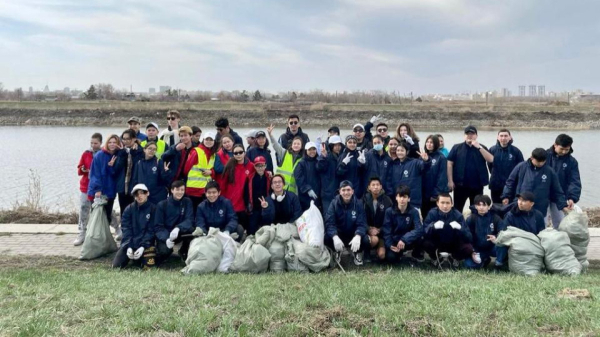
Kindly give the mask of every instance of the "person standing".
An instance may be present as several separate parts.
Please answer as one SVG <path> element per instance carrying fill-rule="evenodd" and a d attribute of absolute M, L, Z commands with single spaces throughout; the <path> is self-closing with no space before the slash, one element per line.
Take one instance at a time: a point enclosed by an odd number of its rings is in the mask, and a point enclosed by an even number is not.
<path fill-rule="evenodd" d="M 91 200 L 105 196 L 108 202 L 104 205 L 105 212 L 109 223 L 111 223 L 113 206 L 117 193 L 116 189 L 117 181 L 114 166 L 117 159 L 117 153 L 121 145 L 121 139 L 115 134 L 109 136 L 101 150 L 94 154 L 89 174 L 88 199 Z M 121 235 L 119 227 L 117 230 L 117 236 Z"/>
<path fill-rule="evenodd" d="M 450 191 L 454 191 L 454 199 L 455 208 L 460 212 L 462 212 L 467 199 L 473 204 L 475 196 L 483 194 L 484 186 L 488 185 L 489 181 L 488 169 L 485 162 L 493 162 L 494 156 L 488 152 L 486 147 L 477 141 L 478 136 L 477 129 L 473 126 L 467 126 L 464 131 L 464 142 L 454 145 L 451 150 L 448 156 L 447 170 L 448 180 L 448 187 Z"/>
<path fill-rule="evenodd" d="M 579 169 L 577 160 L 572 156 L 573 150 L 572 146 L 573 140 L 571 137 L 565 134 L 560 134 L 556 139 L 552 147 L 547 150 L 548 156 L 547 163 L 556 172 L 561 187 L 565 195 L 568 207 L 570 210 L 580 199 L 582 187 Z M 551 202 L 549 206 L 550 215 L 553 227 L 557 229 L 565 214 L 560 210 L 555 202 Z"/>
<path fill-rule="evenodd" d="M 234 144 L 242 144 L 243 146 L 243 141 L 239 134 L 232 129 L 231 128 L 228 119 L 224 117 L 220 117 L 215 123 L 216 129 L 218 133 L 219 136 L 229 135 L 232 137 Z"/>
<path fill-rule="evenodd" d="M 192 142 L 192 129 L 188 126 L 183 126 L 178 131 L 180 142 L 170 148 L 163 154 L 162 158 L 165 163 L 169 163 L 171 171 L 173 169 L 173 180 L 182 180 L 187 183 L 187 175 L 184 170 L 188 158 L 191 152 L 194 150 Z"/>
<path fill-rule="evenodd" d="M 328 146 L 325 142 L 321 144 L 321 152 L 317 160 L 317 170 L 319 173 L 319 177 L 321 180 L 321 193 L 320 195 L 323 209 L 322 214 L 325 214 L 329 208 L 329 205 L 336 196 L 339 185 L 336 172 L 339 158 L 342 150 L 342 142 L 340 137 L 336 135 L 329 137 Z"/>
<path fill-rule="evenodd" d="M 431 165 L 427 171 L 423 174 L 422 193 L 423 198 L 421 208 L 421 214 L 423 219 L 426 218 L 429 211 L 436 206 L 437 196 L 441 193 L 448 193 L 447 166 L 447 159 L 439 150 L 439 138 L 435 135 L 429 135 L 425 142 L 425 152 L 429 156 Z"/>
<path fill-rule="evenodd" d="M 99 133 L 94 133 L 91 138 L 90 143 L 90 148 L 83 153 L 79 161 L 77 168 L 78 174 L 80 177 L 80 200 L 79 219 L 78 228 L 79 232 L 78 237 L 74 240 L 73 245 L 76 246 L 83 244 L 85 237 L 91 206 L 91 201 L 89 200 L 87 195 L 89 182 L 89 174 L 91 167 L 93 158 L 96 153 L 101 150 L 102 142 L 102 135 Z"/>
<path fill-rule="evenodd" d="M 135 133 L 135 138 L 140 140 L 141 141 L 147 140 L 147 136 L 143 133 L 142 134 L 140 130 L 141 126 L 141 122 L 140 118 L 133 116 L 135 117 L 131 117 L 128 121 L 129 129 L 133 130 Z"/>
<path fill-rule="evenodd" d="M 440 144 L 440 152 L 446 157 L 448 157 L 449 153 L 448 149 L 445 146 L 445 142 L 443 136 L 440 134 L 436 134 L 437 138 L 438 137 Z"/>
<path fill-rule="evenodd" d="M 292 142 L 294 138 L 299 137 L 302 142 L 300 148 L 303 148 L 305 144 L 309 142 L 310 140 L 307 134 L 305 134 L 300 126 L 300 120 L 299 116 L 294 114 L 289 116 L 287 120 L 288 126 L 285 133 L 280 136 L 277 142 L 282 148 L 286 149 L 290 148 Z M 277 159 L 279 161 L 282 159 L 278 156 Z M 274 143 L 272 139 L 273 144 Z"/>
<path fill-rule="evenodd" d="M 382 182 L 378 176 L 370 178 L 366 192 L 363 198 L 363 206 L 365 210 L 367 224 L 368 226 L 368 233 L 370 244 L 369 249 L 367 249 L 368 254 L 370 249 L 376 249 L 376 253 L 379 260 L 382 261 L 385 259 L 386 255 L 385 247 L 383 237 L 382 228 L 384 221 L 384 216 L 388 208 L 393 207 L 393 201 L 384 193 Z"/>
<path fill-rule="evenodd" d="M 167 122 L 168 124 L 167 129 L 162 130 L 159 134 L 158 137 L 166 143 L 169 147 L 173 147 L 180 143 L 179 134 L 180 125 L 181 117 L 180 113 L 176 110 L 169 110 L 167 113 Z"/>
<path fill-rule="evenodd" d="M 218 146 L 215 141 L 216 135 L 215 131 L 207 131 L 201 143 L 190 152 L 184 168 L 184 172 L 187 176 L 186 189 L 186 196 L 192 201 L 194 213 L 197 207 L 205 198 L 205 188 L 207 183 L 212 180 L 212 176 L 214 175 L 214 165 Z"/>
<path fill-rule="evenodd" d="M 294 176 L 297 186 L 298 194 L 303 211 L 306 211 L 310 206 L 312 200 L 318 208 L 321 204 L 319 196 L 321 189 L 321 180 L 317 173 L 317 153 L 316 144 L 312 142 L 308 142 L 305 146 L 305 152 L 303 158 L 298 162 L 297 166 L 294 170 Z"/>
<path fill-rule="evenodd" d="M 264 131 L 257 131 L 256 134 L 256 143 L 254 147 L 250 148 L 247 152 L 247 156 L 249 160 L 253 161 L 260 156 L 264 158 L 266 162 L 266 170 L 272 174 L 274 173 L 274 169 L 273 160 L 271 155 L 271 151 L 269 148 L 269 142 Z"/>
<path fill-rule="evenodd" d="M 117 189 L 118 199 L 121 215 L 127 206 L 133 202 L 133 196 L 131 192 L 134 185 L 134 175 L 138 162 L 144 159 L 144 152 L 138 141 L 134 129 L 128 129 L 123 132 L 121 136 L 123 146 L 117 153 L 117 159 L 114 168 L 117 175 Z"/>
<path fill-rule="evenodd" d="M 501 194 L 502 196 L 503 189 L 510 174 L 516 165 L 524 161 L 523 155 L 519 149 L 512 145 L 513 143 L 512 135 L 508 129 L 502 129 L 498 132 L 496 145 L 492 146 L 489 151 L 493 156 L 493 162 L 488 164 L 491 174 L 489 186 L 493 203 L 502 203 Z"/>
<path fill-rule="evenodd" d="M 264 225 L 269 225 L 265 221 L 266 217 L 263 213 L 263 209 L 268 208 L 268 203 L 265 207 L 265 203 L 270 194 L 271 178 L 271 173 L 266 170 L 266 161 L 264 157 L 258 155 L 253 162 L 255 171 L 250 173 L 244 185 L 244 202 L 249 216 L 247 233 L 250 235 L 254 235 L 258 229 Z"/>
<path fill-rule="evenodd" d="M 289 143 L 289 147 L 284 148 L 277 142 L 275 140 L 272 134 L 274 127 L 271 125 L 266 129 L 273 144 L 276 154 L 278 164 L 277 173 L 282 175 L 285 179 L 286 183 L 286 189 L 294 194 L 298 193 L 294 175 L 294 172 L 302 156 L 303 140 L 301 136 L 297 136 Z"/>
<path fill-rule="evenodd" d="M 419 152 L 420 152 L 419 141 L 420 140 L 416 133 L 412 127 L 409 123 L 400 123 L 396 131 L 396 137 L 407 142 L 410 145 L 410 149 L 408 155 L 409 158 L 414 158 L 416 159 L 420 157 Z"/>
<path fill-rule="evenodd" d="M 423 177 L 431 165 L 431 161 L 425 152 L 419 152 L 421 157 L 419 159 L 409 158 L 408 155 L 410 147 L 409 143 L 402 141 L 396 150 L 397 158 L 392 161 L 388 174 L 385 191 L 390 198 L 395 198 L 395 192 L 399 186 L 404 185 L 408 186 L 411 191 L 411 205 L 420 210 L 422 202 L 422 191 Z"/>
<path fill-rule="evenodd" d="M 156 205 L 161 201 L 167 198 L 168 187 L 173 179 L 172 171 L 169 167 L 169 163 L 164 163 L 162 159 L 158 159 L 155 155 L 158 146 L 152 141 L 147 143 L 144 149 L 144 158 L 139 160 L 135 168 L 132 180 L 134 186 L 138 184 L 143 184 L 149 189 L 149 201 Z"/>
<path fill-rule="evenodd" d="M 379 135 L 375 135 L 372 140 L 373 144 L 373 148 L 367 152 L 366 157 L 366 166 L 365 170 L 366 172 L 364 176 L 366 180 L 366 185 L 368 185 L 368 181 L 373 177 L 378 177 L 384 184 L 387 180 L 387 174 L 391 166 L 392 160 L 384 149 L 384 142 L 383 138 Z"/>
<path fill-rule="evenodd" d="M 350 135 L 346 137 L 346 147 L 343 153 L 339 156 L 337 170 L 337 176 L 340 181 L 344 181 L 346 180 L 351 182 L 353 187 L 352 192 L 356 198 L 361 199 L 364 193 L 365 188 L 363 179 L 365 171 L 366 157 L 366 150 L 358 151 L 357 148 L 358 141 L 355 135 Z"/>
<path fill-rule="evenodd" d="M 158 126 L 155 122 L 151 122 L 146 126 L 147 138 L 146 140 L 141 141 L 140 145 L 144 148 L 148 142 L 156 142 L 157 150 L 155 155 L 159 160 L 167 149 L 168 151 L 168 146 L 163 140 L 158 137 Z"/>
<path fill-rule="evenodd" d="M 244 187 L 247 179 L 254 171 L 254 165 L 245 156 L 245 151 L 242 144 L 236 144 L 233 148 L 233 158 L 230 158 L 225 167 L 223 174 L 222 196 L 231 201 L 233 208 L 236 213 L 239 224 L 246 230 L 248 230 L 248 215 L 246 211 L 246 205 L 244 201 Z"/>
<path fill-rule="evenodd" d="M 357 141 L 357 150 L 359 151 L 368 150 L 372 149 L 372 136 L 369 129 L 368 133 L 364 126 L 361 124 L 355 124 L 353 127 L 353 134 Z"/>

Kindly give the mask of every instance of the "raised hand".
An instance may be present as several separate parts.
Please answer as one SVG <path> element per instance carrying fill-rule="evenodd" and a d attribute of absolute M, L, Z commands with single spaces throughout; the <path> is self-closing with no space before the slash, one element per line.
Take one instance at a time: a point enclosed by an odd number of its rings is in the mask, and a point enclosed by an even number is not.
<path fill-rule="evenodd" d="M 165 173 L 167 171 L 169 171 L 170 162 L 165 162 L 164 165 L 164 169 Z"/>
<path fill-rule="evenodd" d="M 268 203 L 264 197 L 260 197 L 259 200 L 261 202 L 261 206 L 262 208 L 266 208 L 268 207 Z"/>
<path fill-rule="evenodd" d="M 272 130 L 273 132 L 274 128 L 273 124 L 269 124 L 271 125 L 267 127 L 267 131 L 269 135 L 272 135 Z"/>
<path fill-rule="evenodd" d="M 117 158 L 117 156 L 113 156 L 109 162 L 108 161 L 108 166 L 112 167 L 112 165 L 113 167 Z"/>

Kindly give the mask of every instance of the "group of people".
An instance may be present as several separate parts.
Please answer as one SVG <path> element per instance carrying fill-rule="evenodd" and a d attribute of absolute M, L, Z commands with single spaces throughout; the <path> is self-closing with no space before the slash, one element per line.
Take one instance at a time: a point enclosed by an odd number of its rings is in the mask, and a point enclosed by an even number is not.
<path fill-rule="evenodd" d="M 181 243 L 178 254 L 185 259 L 194 230 L 215 227 L 239 241 L 265 225 L 295 222 L 312 204 L 322 212 L 325 224 L 325 242 L 337 259 L 346 248 L 353 253 L 355 264 L 362 265 L 364 259 L 396 262 L 409 250 L 413 259 L 422 261 L 426 252 L 434 263 L 440 263 L 440 254 L 449 255 L 453 264 L 463 260 L 468 268 L 481 268 L 488 265 L 494 256 L 497 268 L 506 268 L 507 249 L 495 245 L 496 235 L 510 225 L 537 234 L 551 220 L 555 228 L 581 196 L 581 183 L 577 161 L 572 155 L 572 137 L 561 133 L 549 149 L 536 148 L 527 160 L 513 142 L 510 131 L 502 128 L 497 135 L 497 143 L 489 149 L 478 142 L 477 127 L 469 126 L 464 129 L 464 141 L 447 150 L 442 135 L 430 134 L 420 147 L 420 139 L 409 123 L 400 123 L 393 137 L 379 116 L 374 116 L 365 124 L 355 124 L 350 135 L 343 137 L 338 126 L 329 127 L 327 139 L 318 138 L 313 141 L 302 131 L 299 115 L 288 116 L 286 131 L 275 139 L 273 126 L 245 134 L 247 147 L 225 117 L 215 121 L 216 130 L 204 131 L 197 127 L 182 126 L 179 112 L 172 110 L 167 113 L 167 128 L 161 131 L 156 123 L 147 123 L 145 134 L 140 131 L 141 121 L 136 116 L 128 120 L 129 128 L 120 135 L 110 135 L 102 147 L 102 134 L 92 134 L 91 148 L 83 154 L 78 167 L 81 183 L 80 235 L 73 244 L 80 245 L 85 239 L 87 217 L 93 198 L 104 197 L 108 201 L 104 207 L 110 221 L 114 200 L 118 199 L 121 211 L 121 230 L 117 228 L 117 237 L 123 241 L 113 263 L 115 267 L 125 267 L 132 259 L 146 266 L 160 262 L 172 254 L 174 245 Z M 465 220 L 462 212 L 468 198 L 472 214 Z M 486 185 L 490 187 L 491 197 L 483 194 Z"/>

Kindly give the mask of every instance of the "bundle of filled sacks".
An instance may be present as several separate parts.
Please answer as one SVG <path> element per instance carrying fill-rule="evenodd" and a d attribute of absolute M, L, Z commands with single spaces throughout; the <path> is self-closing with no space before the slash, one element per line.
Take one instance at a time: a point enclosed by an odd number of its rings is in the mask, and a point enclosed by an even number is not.
<path fill-rule="evenodd" d="M 546 228 L 537 235 L 510 226 L 499 234 L 497 240 L 497 245 L 509 247 L 508 258 L 509 270 L 519 274 L 532 276 L 541 272 L 544 268 L 551 273 L 567 275 L 577 275 L 586 270 L 589 264 L 587 260 L 587 247 L 590 239 L 588 227 L 589 218 L 579 207 L 575 206 L 575 210 L 569 213 L 559 225 L 559 231 L 552 228 Z"/>
<path fill-rule="evenodd" d="M 211 228 L 207 235 L 198 237 L 191 242 L 185 268 L 181 271 L 187 274 L 219 272 L 236 272 L 259 273 L 269 271 L 277 272 L 290 271 L 307 271 L 318 272 L 330 266 L 331 257 L 329 252 L 323 243 L 324 239 L 324 221 L 317 207 L 312 202 L 310 207 L 295 223 L 279 224 L 261 227 L 254 235 L 249 235 L 241 246 L 229 236 L 222 233 L 216 228 Z"/>

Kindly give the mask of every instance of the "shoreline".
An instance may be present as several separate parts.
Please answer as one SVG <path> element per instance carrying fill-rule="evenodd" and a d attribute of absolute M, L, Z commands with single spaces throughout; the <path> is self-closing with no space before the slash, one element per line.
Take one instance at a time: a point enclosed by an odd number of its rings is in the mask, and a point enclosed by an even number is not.
<path fill-rule="evenodd" d="M 344 104 L 266 103 L 242 103 L 216 102 L 195 103 L 173 102 L 76 102 L 0 102 L 0 126 L 124 126 L 128 118 L 134 115 L 141 118 L 143 122 L 163 119 L 169 109 L 177 109 L 182 115 L 182 123 L 189 125 L 212 125 L 216 119 L 222 116 L 227 117 L 232 125 L 240 127 L 256 127 L 270 124 L 286 124 L 287 117 L 291 114 L 299 115 L 305 127 L 349 126 L 355 123 L 365 123 L 374 115 L 382 114 L 385 121 L 392 125 L 407 121 L 417 128 L 461 129 L 470 123 L 482 129 L 497 129 L 503 127 L 526 130 L 591 130 L 600 129 L 600 105 L 594 104 L 563 106 L 542 104 L 487 105 L 479 103 L 420 103 L 397 105 Z"/>

